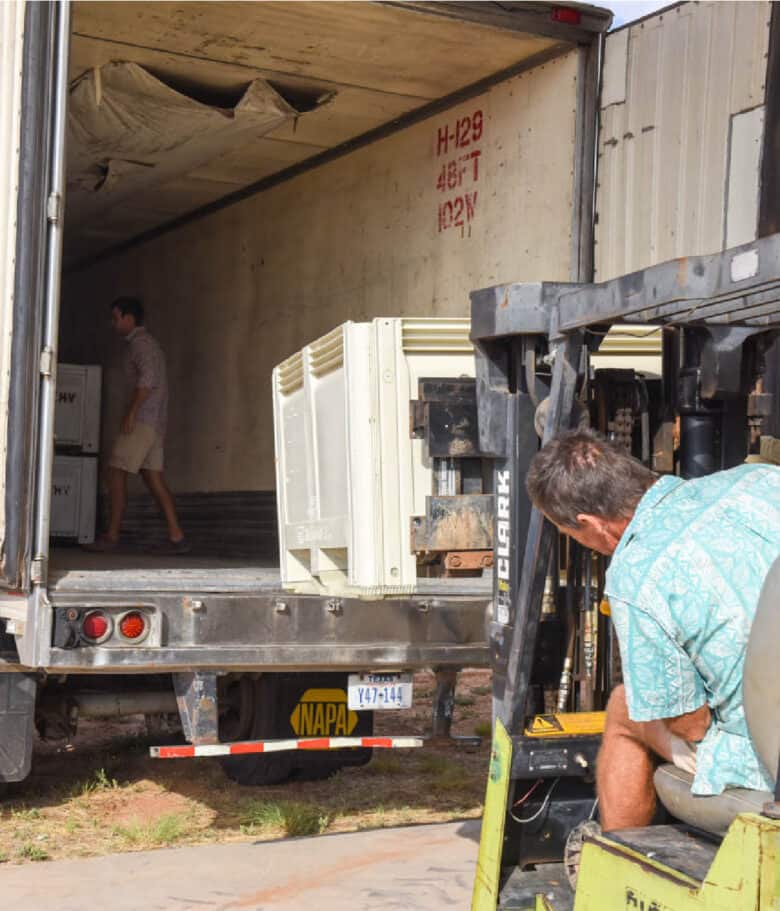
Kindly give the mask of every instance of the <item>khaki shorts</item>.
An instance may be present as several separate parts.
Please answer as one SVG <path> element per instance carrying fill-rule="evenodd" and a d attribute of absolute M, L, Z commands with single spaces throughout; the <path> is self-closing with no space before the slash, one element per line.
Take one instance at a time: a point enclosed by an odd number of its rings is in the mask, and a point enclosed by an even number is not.
<path fill-rule="evenodd" d="M 153 471 L 162 472 L 164 464 L 163 438 L 152 425 L 137 423 L 130 434 L 120 433 L 115 442 L 109 465 L 132 474 L 138 474 L 139 470 L 147 469 Z"/>

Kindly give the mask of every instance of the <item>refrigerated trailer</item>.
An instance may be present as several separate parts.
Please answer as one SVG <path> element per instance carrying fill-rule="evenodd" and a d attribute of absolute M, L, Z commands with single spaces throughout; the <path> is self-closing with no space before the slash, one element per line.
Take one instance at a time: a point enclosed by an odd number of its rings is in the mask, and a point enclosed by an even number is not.
<path fill-rule="evenodd" d="M 492 581 L 431 569 L 429 540 L 415 559 L 420 571 L 403 590 L 316 586 L 307 590 L 279 573 L 272 370 L 342 324 L 370 325 L 379 318 L 450 320 L 467 316 L 469 290 L 518 276 L 577 281 L 591 278 L 598 81 L 608 12 L 578 3 L 14 3 L 2 4 L 2 186 L 0 218 L 0 478 L 2 670 L 0 674 L 0 781 L 21 780 L 29 773 L 34 729 L 46 737 L 73 737 L 79 717 L 128 712 L 178 712 L 190 752 L 238 752 L 218 745 L 253 740 L 258 752 L 227 756 L 227 772 L 247 783 L 281 781 L 294 772 L 322 774 L 394 742 L 371 738 L 372 711 L 350 707 L 346 675 L 368 675 L 374 696 L 397 673 L 435 667 L 442 683 L 440 730 L 446 730 L 454 670 L 490 662 L 485 629 Z M 142 552 L 156 520 L 137 490 L 131 491 L 124 552 L 97 555 L 51 544 L 50 529 L 57 363 L 99 364 L 103 367 L 102 464 L 117 426 L 120 403 L 119 354 L 109 335 L 109 304 L 121 294 L 143 298 L 149 328 L 165 350 L 172 392 L 165 471 L 195 548 L 169 562 Z M 403 422 L 423 386 L 400 398 L 393 431 L 409 437 Z M 318 541 L 318 553 L 341 579 L 345 554 Z M 328 494 L 327 484 L 302 505 L 316 516 Z M 309 736 L 308 747 L 363 747 L 329 752 L 293 749 Z M 413 548 L 411 514 L 397 517 Z M 388 528 L 367 528 L 382 548 Z M 450 465 L 447 484 L 462 476 Z"/>
<path fill-rule="evenodd" d="M 492 547 L 490 471 L 475 469 L 463 447 L 475 430 L 473 370 L 417 375 L 376 369 L 388 348 L 365 346 L 369 380 L 317 391 L 347 371 L 333 337 L 368 336 L 386 322 L 399 326 L 396 366 L 414 349 L 434 365 L 468 356 L 469 294 L 476 288 L 508 288 L 496 307 L 498 336 L 510 334 L 517 285 L 602 281 L 679 256 L 712 253 L 776 231 L 777 17 L 772 3 L 681 3 L 606 36 L 611 14 L 579 3 L 21 3 L 2 4 L 0 226 L 0 496 L 2 661 L 0 684 L 0 781 L 19 780 L 29 772 L 33 735 L 72 737 L 79 717 L 116 712 L 178 712 L 191 754 L 230 752 L 232 743 L 274 744 L 272 754 L 227 755 L 227 770 L 243 782 L 281 781 L 298 770 L 315 775 L 370 756 L 371 711 L 350 709 L 348 675 L 374 674 L 373 694 L 397 673 L 435 667 L 439 681 L 435 730 L 446 731 L 456 669 L 502 661 L 501 625 L 493 614 L 490 570 L 473 579 L 457 566 L 479 566 Z M 101 466 L 121 417 L 119 352 L 108 327 L 108 306 L 119 295 L 143 298 L 148 326 L 166 352 L 172 397 L 165 471 L 195 549 L 168 562 L 144 553 L 144 544 L 163 527 L 138 489 L 131 491 L 124 552 L 97 556 L 50 541 L 57 363 L 102 366 Z M 659 375 L 659 339 L 629 328 L 609 333 L 592 359 L 611 369 L 626 360 L 650 377 Z M 348 394 L 369 416 L 365 439 L 355 432 L 352 465 L 372 465 L 373 480 L 346 478 L 327 441 L 345 424 Z M 306 403 L 293 462 L 273 421 L 300 394 Z M 399 475 L 402 451 L 415 457 L 411 488 L 386 483 Z M 85 635 L 85 620 L 97 611 L 105 638 Z M 296 496 L 290 464 L 304 472 L 306 495 Z M 453 541 L 475 518 L 482 535 Z M 356 506 L 373 518 L 359 533 Z M 381 446 L 368 439 L 381 423 Z M 287 487 L 277 511 L 276 484 Z"/>

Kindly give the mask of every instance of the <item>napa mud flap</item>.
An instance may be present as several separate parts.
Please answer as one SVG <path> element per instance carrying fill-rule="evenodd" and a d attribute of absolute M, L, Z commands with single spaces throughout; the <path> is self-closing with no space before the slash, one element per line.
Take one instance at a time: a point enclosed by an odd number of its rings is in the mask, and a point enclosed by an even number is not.
<path fill-rule="evenodd" d="M 372 757 L 372 746 L 326 748 L 326 740 L 347 738 L 359 741 L 373 733 L 373 713 L 369 711 L 354 712 L 348 708 L 348 675 L 329 673 L 286 673 L 282 674 L 263 674 L 247 683 L 245 715 L 249 713 L 240 726 L 241 736 L 237 738 L 223 728 L 221 734 L 222 745 L 189 748 L 185 753 L 155 752 L 161 758 L 198 754 L 203 751 L 227 753 L 222 762 L 227 775 L 241 784 L 258 786 L 282 783 L 292 776 L 307 779 L 325 778 L 341 767 L 366 764 Z M 306 748 L 296 750 L 294 742 L 280 752 L 241 745 L 240 749 L 222 749 L 225 743 L 232 740 L 251 741 L 310 741 Z M 323 749 L 312 747 L 311 741 L 323 741 Z"/>
<path fill-rule="evenodd" d="M 24 780 L 30 772 L 34 730 L 34 721 L 37 684 L 35 676 L 21 673 L 0 673 L 0 782 L 12 782 Z"/>
<path fill-rule="evenodd" d="M 347 674 L 313 674 L 285 674 L 280 696 L 284 706 L 281 715 L 284 729 L 279 732 L 279 737 L 315 738 L 324 737 L 367 737 L 373 733 L 373 712 L 367 711 L 356 712 L 348 708 Z M 296 754 L 295 762 L 299 769 L 313 771 L 318 768 L 324 775 L 329 769 L 350 765 L 363 765 L 371 759 L 371 749 L 352 748 Z"/>

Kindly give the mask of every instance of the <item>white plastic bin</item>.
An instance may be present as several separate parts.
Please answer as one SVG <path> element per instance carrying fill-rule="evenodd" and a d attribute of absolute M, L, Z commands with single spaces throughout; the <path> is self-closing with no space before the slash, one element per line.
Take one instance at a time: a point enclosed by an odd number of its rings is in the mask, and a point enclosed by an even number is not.
<path fill-rule="evenodd" d="M 98 478 L 98 463 L 96 457 L 69 456 L 57 455 L 54 460 L 52 485 L 50 535 L 56 537 L 77 539 L 80 543 L 92 543 L 95 537 L 97 488 Z"/>
<path fill-rule="evenodd" d="M 62 364 L 58 365 L 55 417 L 55 444 L 60 447 L 70 447 L 85 453 L 97 453 L 99 448 L 101 387 L 101 367 L 96 365 L 83 365 Z"/>
<path fill-rule="evenodd" d="M 432 465 L 424 456 L 423 441 L 410 438 L 410 400 L 417 398 L 419 378 L 474 376 L 474 353 L 469 338 L 470 321 L 463 319 L 380 318 L 368 323 L 347 322 L 278 365 L 273 375 L 276 459 L 281 575 L 283 587 L 300 592 L 327 592 L 371 597 L 413 593 L 417 583 L 416 558 L 411 548 L 411 517 L 425 513 L 425 496 L 432 494 Z"/>

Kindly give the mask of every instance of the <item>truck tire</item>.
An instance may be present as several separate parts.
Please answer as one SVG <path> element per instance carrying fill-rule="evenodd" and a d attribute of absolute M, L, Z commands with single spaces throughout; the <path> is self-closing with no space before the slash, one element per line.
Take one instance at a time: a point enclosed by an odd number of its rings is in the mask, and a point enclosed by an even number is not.
<path fill-rule="evenodd" d="M 23 781 L 29 774 L 31 766 L 34 732 L 35 708 L 37 692 L 37 679 L 35 675 L 22 673 L 0 673 L 0 783 Z"/>
<path fill-rule="evenodd" d="M 248 723 L 244 722 L 245 732 L 240 739 L 259 740 L 278 738 L 282 723 L 280 715 L 281 701 L 280 696 L 282 682 L 279 675 L 270 674 L 255 679 L 245 676 L 238 681 L 242 703 L 241 714 L 250 719 Z M 286 781 L 292 773 L 291 754 L 287 753 L 266 754 L 254 754 L 238 757 L 227 757 L 222 760 L 223 768 L 227 776 L 239 784 L 247 786 L 259 786 L 280 784 Z"/>

